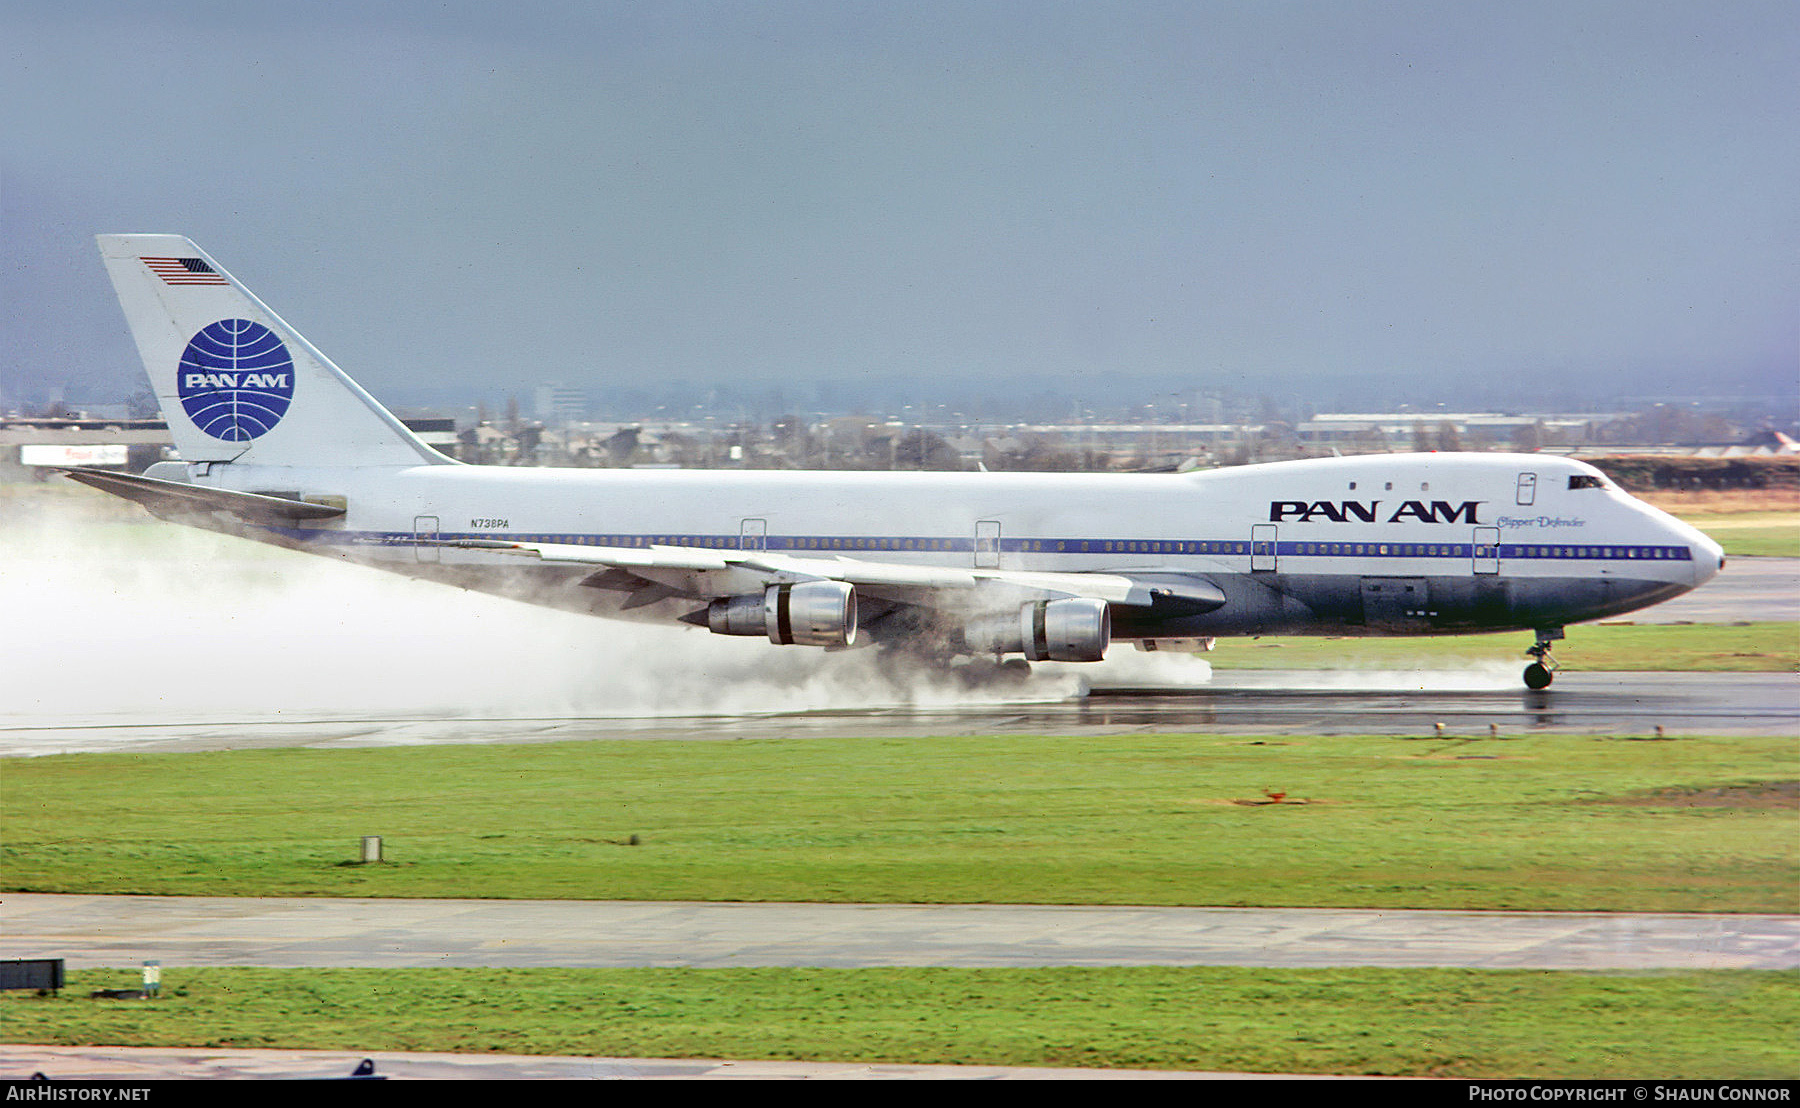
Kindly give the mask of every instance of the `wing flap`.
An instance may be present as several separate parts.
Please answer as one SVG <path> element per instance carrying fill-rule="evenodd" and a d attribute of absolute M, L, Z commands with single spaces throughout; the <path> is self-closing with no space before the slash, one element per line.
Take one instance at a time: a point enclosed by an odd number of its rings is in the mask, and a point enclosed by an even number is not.
<path fill-rule="evenodd" d="M 694 571 L 722 570 L 732 567 L 721 552 L 693 548 L 655 545 L 646 547 L 591 546 L 576 544 L 522 542 L 465 539 L 443 541 L 437 545 L 537 558 L 548 563 L 585 564 L 631 569 L 668 569 Z"/>

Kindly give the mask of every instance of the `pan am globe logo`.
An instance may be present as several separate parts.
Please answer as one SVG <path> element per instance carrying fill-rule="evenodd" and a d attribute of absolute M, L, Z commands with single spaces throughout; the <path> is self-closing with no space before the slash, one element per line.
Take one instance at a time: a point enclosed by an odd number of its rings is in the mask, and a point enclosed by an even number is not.
<path fill-rule="evenodd" d="M 286 414 L 294 393 L 293 359 L 284 344 L 266 327 L 251 320 L 229 319 L 216 322 L 196 333 L 185 348 L 178 369 L 178 395 L 189 418 L 207 435 L 228 442 L 249 442 L 270 431 Z"/>

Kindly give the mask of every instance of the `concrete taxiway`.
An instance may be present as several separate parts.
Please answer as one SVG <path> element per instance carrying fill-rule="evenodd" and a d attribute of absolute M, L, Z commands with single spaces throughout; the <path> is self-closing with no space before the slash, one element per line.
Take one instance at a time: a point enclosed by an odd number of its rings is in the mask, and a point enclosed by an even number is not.
<path fill-rule="evenodd" d="M 1692 623 L 1726 623 L 1800 619 L 1800 559 L 1772 557 L 1737 557 L 1728 559 L 1726 569 L 1700 589 L 1622 618 L 1624 622 L 1651 624 Z"/>
<path fill-rule="evenodd" d="M 797 967 L 948 966 L 967 967 L 1186 965 L 1285 967 L 1372 966 L 1618 970 L 1800 967 L 1800 916 L 1750 915 L 977 905 L 887 905 L 166 897 L 6 894 L 0 901 L 0 957 L 62 957 L 72 968 L 134 966 L 151 959 L 173 966 L 380 967 Z"/>
<path fill-rule="evenodd" d="M 774 1060 L 667 1059 L 378 1052 L 27 1046 L 0 1046 L 0 1079 L 41 1073 L 52 1080 L 120 1082 L 205 1079 L 265 1079 L 310 1080 L 350 1078 L 364 1064 L 376 1079 L 572 1080 L 733 1080 L 1161 1080 L 1294 1080 L 1284 1075 L 986 1066 L 826 1063 Z"/>

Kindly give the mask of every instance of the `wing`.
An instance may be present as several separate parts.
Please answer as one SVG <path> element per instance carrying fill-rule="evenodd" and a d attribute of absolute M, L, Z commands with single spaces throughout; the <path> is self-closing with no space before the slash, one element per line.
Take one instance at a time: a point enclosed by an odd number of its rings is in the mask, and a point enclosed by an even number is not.
<path fill-rule="evenodd" d="M 674 546 L 624 547 L 454 539 L 444 545 L 485 550 L 553 563 L 592 565 L 597 571 L 584 584 L 634 591 L 633 600 L 641 603 L 676 596 L 706 599 L 757 592 L 767 587 L 810 581 L 840 581 L 855 586 L 860 595 L 898 605 L 930 609 L 997 610 L 1034 601 L 1082 598 L 1105 601 L 1107 605 L 1152 610 L 1160 615 L 1199 614 L 1224 606 L 1226 596 L 1210 581 L 1187 574 L 1028 571 L 907 564 L 841 557 L 809 557 L 750 550 L 713 550 Z"/>

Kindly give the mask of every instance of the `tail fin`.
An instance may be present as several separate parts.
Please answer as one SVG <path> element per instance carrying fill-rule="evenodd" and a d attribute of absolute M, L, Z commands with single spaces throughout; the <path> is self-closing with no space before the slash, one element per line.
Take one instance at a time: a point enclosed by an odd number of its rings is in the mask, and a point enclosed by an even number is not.
<path fill-rule="evenodd" d="M 185 462 L 228 462 L 278 466 L 413 465 L 451 461 L 427 446 L 328 359 L 182 235 L 97 235 L 100 250 L 179 453 Z"/>

